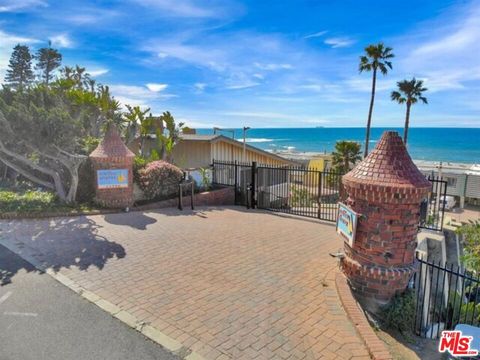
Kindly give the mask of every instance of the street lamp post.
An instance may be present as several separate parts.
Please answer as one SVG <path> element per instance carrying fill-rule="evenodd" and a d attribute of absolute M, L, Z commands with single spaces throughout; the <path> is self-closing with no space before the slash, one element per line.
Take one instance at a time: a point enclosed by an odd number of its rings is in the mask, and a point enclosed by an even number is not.
<path fill-rule="evenodd" d="M 235 139 L 235 131 L 234 129 L 230 129 L 224 128 L 214 127 L 213 130 L 215 135 L 217 132 L 218 131 L 231 132 L 232 134 L 232 139 Z"/>
<path fill-rule="evenodd" d="M 251 128 L 249 127 L 245 127 L 244 125 L 243 130 L 243 155 L 242 159 L 244 163 L 246 160 L 246 132 Z"/>

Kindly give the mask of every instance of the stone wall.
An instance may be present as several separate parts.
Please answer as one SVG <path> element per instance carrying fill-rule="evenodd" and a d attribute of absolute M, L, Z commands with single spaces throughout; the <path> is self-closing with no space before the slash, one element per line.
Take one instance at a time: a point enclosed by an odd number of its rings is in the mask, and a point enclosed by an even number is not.
<path fill-rule="evenodd" d="M 227 187 L 215 190 L 207 192 L 199 193 L 194 195 L 194 207 L 205 206 L 217 206 L 234 205 L 234 200 L 235 196 L 233 187 Z M 174 207 L 178 207 L 178 198 L 175 198 L 139 206 L 134 208 L 136 210 L 147 210 L 163 208 Z M 183 209 L 190 209 L 190 195 L 185 195 L 187 196 L 183 196 Z"/>

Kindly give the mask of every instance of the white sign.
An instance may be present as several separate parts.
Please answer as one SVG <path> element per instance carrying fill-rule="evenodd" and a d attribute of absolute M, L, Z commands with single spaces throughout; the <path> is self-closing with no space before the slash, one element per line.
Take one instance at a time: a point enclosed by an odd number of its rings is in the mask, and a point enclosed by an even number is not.
<path fill-rule="evenodd" d="M 354 212 L 351 208 L 346 205 L 342 203 L 339 203 L 336 230 L 337 228 L 337 233 L 344 237 L 348 243 L 352 248 L 355 237 L 358 217 L 358 214 Z"/>

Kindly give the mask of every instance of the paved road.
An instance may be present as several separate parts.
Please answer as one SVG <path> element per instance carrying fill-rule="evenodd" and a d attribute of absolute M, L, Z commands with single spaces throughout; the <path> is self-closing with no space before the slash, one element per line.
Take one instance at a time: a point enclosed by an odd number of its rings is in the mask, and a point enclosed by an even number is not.
<path fill-rule="evenodd" d="M 9 274 L 13 275 L 10 283 L 0 287 L 0 360 L 71 360 L 111 360 L 124 360 L 128 359 L 143 360 L 174 360 L 179 359 L 170 353 L 94 305 L 90 303 L 45 274 L 39 274 L 30 264 L 0 245 L 0 278 L 10 278 Z"/>

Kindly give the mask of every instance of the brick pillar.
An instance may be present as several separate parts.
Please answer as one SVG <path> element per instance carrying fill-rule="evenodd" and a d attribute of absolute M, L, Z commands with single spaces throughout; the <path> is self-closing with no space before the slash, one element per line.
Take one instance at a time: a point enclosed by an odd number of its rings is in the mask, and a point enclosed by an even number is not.
<path fill-rule="evenodd" d="M 133 160 L 135 155 L 129 150 L 122 140 L 116 128 L 112 124 L 107 131 L 103 140 L 93 152 L 89 156 L 93 164 L 96 194 L 95 198 L 95 202 L 102 206 L 109 208 L 125 208 L 133 205 Z"/>
<path fill-rule="evenodd" d="M 342 181 L 348 196 L 346 203 L 359 215 L 356 235 L 352 248 L 345 242 L 345 257 L 342 262 L 342 267 L 355 293 L 364 306 L 371 311 L 376 312 L 380 305 L 387 303 L 396 293 L 404 291 L 414 269 L 414 258 L 420 211 L 420 204 L 431 188 L 431 184 L 418 169 L 412 161 L 400 137 L 397 132 L 387 131 L 383 135 L 376 147 L 368 156 L 351 171 L 343 177 Z"/>

